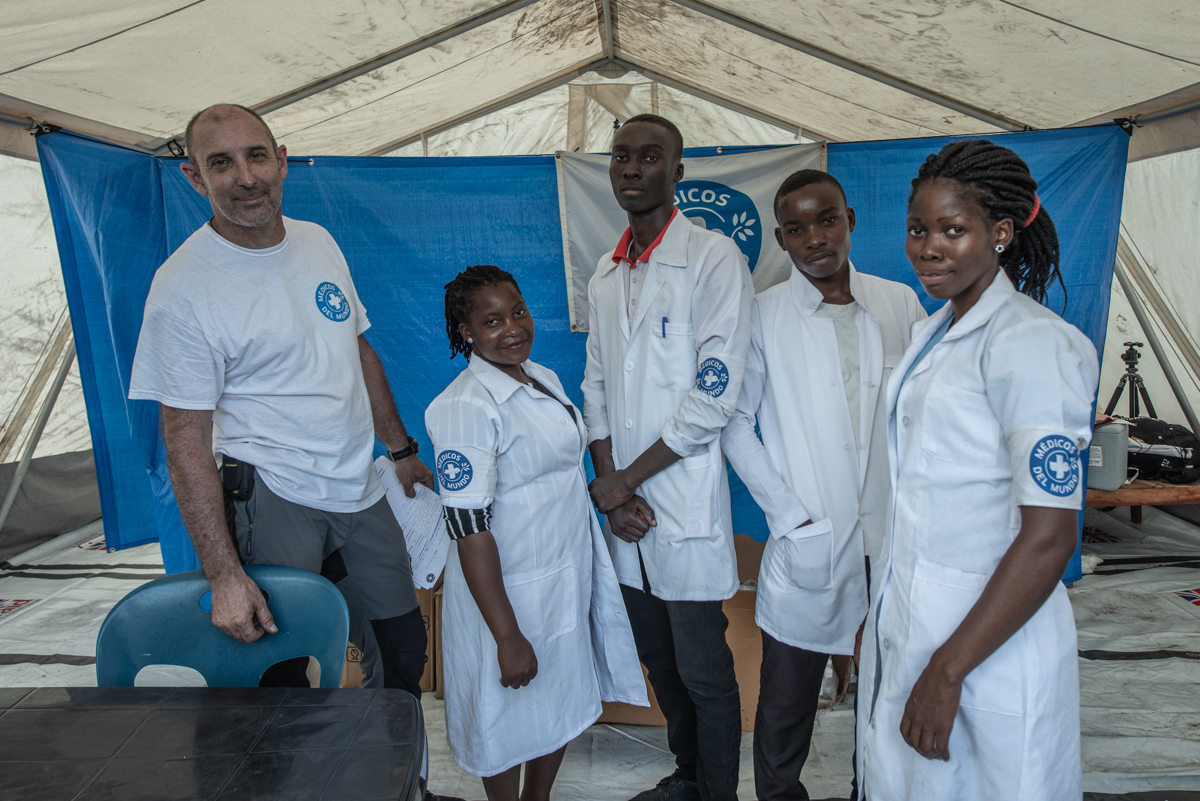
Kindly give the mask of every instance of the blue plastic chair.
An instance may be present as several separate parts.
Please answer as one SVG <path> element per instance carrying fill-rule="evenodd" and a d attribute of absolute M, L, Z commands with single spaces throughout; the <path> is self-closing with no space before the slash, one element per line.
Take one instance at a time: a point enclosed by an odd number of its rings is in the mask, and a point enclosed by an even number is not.
<path fill-rule="evenodd" d="M 138 671 L 149 665 L 176 665 L 197 669 L 209 686 L 242 687 L 257 686 L 264 672 L 273 664 L 295 657 L 314 656 L 321 663 L 321 688 L 340 688 L 349 631 L 348 607 L 342 595 L 326 578 L 300 569 L 275 566 L 249 566 L 244 570 L 265 594 L 278 631 L 246 645 L 225 634 L 211 623 L 211 586 L 200 569 L 156 579 L 130 592 L 109 612 L 99 632 L 95 651 L 98 686 L 133 686 Z"/>

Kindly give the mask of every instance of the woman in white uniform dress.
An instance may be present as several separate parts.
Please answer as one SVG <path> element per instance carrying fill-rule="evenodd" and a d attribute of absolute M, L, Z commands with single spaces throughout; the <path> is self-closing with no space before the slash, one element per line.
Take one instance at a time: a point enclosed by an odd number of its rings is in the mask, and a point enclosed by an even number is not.
<path fill-rule="evenodd" d="M 862 651 L 858 729 L 858 772 L 869 801 L 1078 800 L 1082 794 L 1076 633 L 1062 576 L 1076 546 L 1084 490 L 1080 454 L 1088 449 L 1098 372 L 1096 350 L 1083 334 L 1041 304 L 1052 281 L 1060 284 L 1057 235 L 1026 165 L 1014 152 L 979 139 L 950 143 L 921 167 L 909 203 L 907 255 L 929 296 L 949 301 L 920 327 L 889 384 L 889 443 L 895 507 L 884 568 L 876 573 Z"/>
<path fill-rule="evenodd" d="M 599 718 L 602 698 L 647 706 L 645 685 L 616 575 L 589 498 L 583 464 L 586 435 L 581 414 L 569 400 L 554 372 L 528 360 L 534 337 L 534 324 L 513 276 L 492 266 L 468 267 L 446 286 L 446 313 L 452 356 L 462 351 L 470 359 L 467 367 L 426 410 L 426 426 L 433 443 L 448 533 L 453 541 L 446 566 L 442 635 L 447 732 L 453 758 L 465 770 L 483 778 L 488 798 L 496 801 L 546 801 L 567 743 Z M 526 763 L 524 792 L 520 792 L 520 764 Z"/>

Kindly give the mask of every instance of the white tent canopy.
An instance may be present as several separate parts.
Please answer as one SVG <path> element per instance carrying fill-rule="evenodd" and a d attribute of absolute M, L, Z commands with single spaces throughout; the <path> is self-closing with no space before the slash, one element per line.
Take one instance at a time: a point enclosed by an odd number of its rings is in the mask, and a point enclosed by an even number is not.
<path fill-rule="evenodd" d="M 1133 118 L 1120 266 L 1184 398 L 1200 410 L 1200 284 L 1194 268 L 1200 201 L 1200 4 L 1178 0 L 906 0 L 826 0 L 393 0 L 45 0 L 35 3 L 0 0 L 0 153 L 36 160 L 31 129 L 43 121 L 151 153 L 181 152 L 183 130 L 194 111 L 216 102 L 237 102 L 259 110 L 294 155 L 494 155 L 607 150 L 615 121 L 654 111 L 678 122 L 689 145 L 782 144 L 813 140 L 848 141 L 1060 127 Z M 34 165 L 0 156 L 0 229 L 7 247 L 0 268 L 9 290 L 0 301 L 4 329 L 0 358 L 0 462 L 18 459 L 61 356 L 65 304 L 47 208 Z M 73 371 L 37 452 L 38 457 L 88 448 L 79 381 Z M 1127 298 L 1115 281 L 1100 405 L 1123 370 L 1120 342 L 1147 339 Z M 1182 423 L 1185 417 L 1155 359 L 1146 358 L 1142 369 L 1161 416 Z"/>
<path fill-rule="evenodd" d="M 8 2 L 0 29 L 0 110 L 14 119 L 37 119 L 151 150 L 163 150 L 198 109 L 217 102 L 240 102 L 264 113 L 281 141 L 297 154 L 376 155 L 557 86 L 598 66 L 633 70 L 664 86 L 691 93 L 792 130 L 840 141 L 1058 127 L 1137 114 L 1190 111 L 1191 136 L 1146 136 L 1166 150 L 1200 141 L 1195 106 L 1200 96 L 1200 7 L 1177 0 L 1024 0 L 977 0 L 973 2 L 846 0 L 810 4 L 788 0 L 403 0 L 296 0 L 287 4 L 258 0 L 48 0 L 35 4 Z"/>

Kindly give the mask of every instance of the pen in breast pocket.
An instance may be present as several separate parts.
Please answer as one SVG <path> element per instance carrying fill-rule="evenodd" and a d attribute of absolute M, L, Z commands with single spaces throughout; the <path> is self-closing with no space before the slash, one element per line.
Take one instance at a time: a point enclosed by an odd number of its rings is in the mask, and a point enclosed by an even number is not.
<path fill-rule="evenodd" d="M 662 319 L 662 336 L 665 340 L 665 327 L 668 321 L 668 319 L 665 315 Z"/>

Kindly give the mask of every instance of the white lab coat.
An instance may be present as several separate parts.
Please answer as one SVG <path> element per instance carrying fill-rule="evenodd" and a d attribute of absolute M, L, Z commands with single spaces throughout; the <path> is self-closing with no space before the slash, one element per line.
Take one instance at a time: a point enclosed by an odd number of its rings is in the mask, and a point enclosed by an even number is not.
<path fill-rule="evenodd" d="M 886 382 L 908 346 L 912 324 L 927 317 L 914 291 L 905 285 L 856 272 L 851 265 L 850 290 L 859 306 L 855 321 L 859 332 L 860 408 L 857 444 L 849 415 L 833 319 L 813 316 L 823 299 L 820 291 L 796 269 L 789 280 L 757 295 L 753 305 L 751 345 L 737 411 L 722 435 L 722 449 L 766 516 L 771 534 L 764 552 L 758 580 L 756 622 L 779 642 L 821 653 L 852 654 L 856 633 L 867 612 L 868 592 L 864 555 L 877 559 L 890 513 L 891 485 L 887 459 Z M 762 441 L 754 433 L 756 415 Z"/>
<path fill-rule="evenodd" d="M 587 490 L 583 462 L 585 430 L 578 409 L 575 423 L 563 403 L 570 403 L 555 373 L 530 361 L 524 364 L 525 371 L 556 396 L 551 398 L 515 380 L 478 356 L 426 409 L 426 426 L 434 445 L 444 505 L 478 509 L 492 503 L 491 531 L 499 551 L 506 591 L 523 634 L 535 649 L 539 674 L 525 688 L 511 689 L 501 686 L 496 644 L 465 581 L 455 542 L 451 546 L 445 574 L 442 637 L 447 735 L 453 757 L 463 769 L 477 776 L 492 776 L 520 763 L 554 751 L 577 736 L 600 716 L 602 699 L 648 706 L 644 680 L 619 587 Z"/>
<path fill-rule="evenodd" d="M 871 801 L 977 799 L 1027 801 L 1059 801 L 1082 797 L 1076 629 L 1065 589 L 1060 583 L 1032 618 L 964 680 L 960 707 L 949 742 L 950 761 L 926 760 L 904 742 L 898 730 L 908 697 L 934 651 L 946 641 L 974 605 L 1021 528 L 1020 506 L 1081 509 L 1084 491 L 1080 453 L 1087 453 L 1099 365 L 1093 343 L 1055 314 L 1015 290 L 1003 270 L 975 304 L 903 381 L 908 367 L 952 311 L 948 303 L 928 320 L 895 370 L 888 391 L 890 459 L 895 496 L 887 566 L 877 574 L 862 652 L 858 730 L 858 774 Z"/>
<path fill-rule="evenodd" d="M 638 491 L 654 510 L 658 524 L 639 543 L 652 593 L 663 600 L 709 601 L 730 598 L 738 588 L 727 477 L 719 437 L 734 410 L 743 375 L 750 331 L 751 277 L 740 251 L 730 238 L 695 225 L 677 213 L 651 255 L 632 320 L 627 311 L 623 267 L 612 261 L 612 251 L 601 259 L 589 286 L 589 331 L 583 388 L 589 442 L 611 437 L 615 466 L 623 470 L 661 437 L 669 448 L 684 458 L 642 484 Z M 620 583 L 643 589 L 637 545 L 616 539 L 606 525 L 606 535 Z"/>

